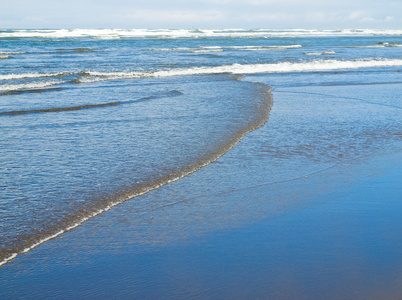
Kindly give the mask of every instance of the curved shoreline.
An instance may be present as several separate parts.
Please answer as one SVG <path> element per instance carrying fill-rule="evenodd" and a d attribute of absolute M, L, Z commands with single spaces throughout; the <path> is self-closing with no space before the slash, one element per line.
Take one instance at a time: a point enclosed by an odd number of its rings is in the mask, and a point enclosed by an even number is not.
<path fill-rule="evenodd" d="M 23 250 L 14 252 L 7 256 L 1 258 L 0 267 L 14 259 L 19 255 L 26 253 L 44 243 L 59 236 L 64 233 L 73 229 L 81 225 L 90 219 L 105 212 L 118 205 L 124 202 L 145 194 L 151 191 L 159 188 L 167 184 L 174 182 L 195 172 L 215 161 L 225 154 L 238 144 L 248 133 L 262 127 L 268 121 L 269 115 L 273 103 L 272 92 L 273 88 L 263 83 L 251 83 L 260 87 L 265 95 L 265 99 L 254 108 L 260 114 L 253 122 L 238 132 L 225 144 L 221 145 L 214 151 L 206 154 L 198 161 L 175 172 L 165 176 L 152 180 L 152 184 L 132 190 L 125 191 L 113 197 L 114 201 L 105 199 L 106 204 L 103 208 L 97 209 L 91 212 L 86 216 L 80 218 L 72 223 L 66 225 L 64 229 L 58 229 L 51 232 L 45 237 L 30 245 L 25 246 Z M 234 76 L 232 80 L 240 81 L 243 76 Z"/>

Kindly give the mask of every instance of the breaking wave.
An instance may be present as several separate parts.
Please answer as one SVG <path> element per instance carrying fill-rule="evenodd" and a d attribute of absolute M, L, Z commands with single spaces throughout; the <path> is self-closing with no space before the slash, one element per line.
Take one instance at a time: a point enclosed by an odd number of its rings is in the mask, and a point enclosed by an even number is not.
<path fill-rule="evenodd" d="M 320 52 L 306 52 L 303 54 L 307 55 L 312 56 L 327 55 L 331 55 L 336 53 L 335 52 L 331 50 L 330 51 Z"/>
<path fill-rule="evenodd" d="M 113 72 L 83 71 L 72 73 L 68 72 L 48 73 L 41 74 L 37 73 L 12 74 L 0 75 L 0 80 L 4 81 L 20 79 L 49 78 L 56 77 L 56 79 L 38 82 L 34 82 L 15 84 L 6 84 L 0 85 L 0 91 L 5 91 L 0 94 L 8 94 L 13 91 L 40 89 L 68 82 L 73 83 L 89 83 L 110 80 L 130 79 L 180 76 L 218 74 L 226 73 L 237 74 L 270 73 L 302 72 L 313 71 L 326 71 L 344 69 L 353 69 L 379 67 L 383 67 L 402 66 L 402 59 L 363 59 L 359 60 L 317 60 L 306 62 L 284 62 L 261 64 L 236 64 L 206 67 L 179 68 L 167 70 L 147 71 L 141 72 L 137 71 L 129 72 Z M 62 80 L 64 76 L 74 77 L 74 79 Z M 308 55 L 326 55 L 322 53 L 312 53 Z M 333 52 L 323 52 L 329 54 Z"/>
<path fill-rule="evenodd" d="M 90 71 L 83 73 L 87 75 L 77 80 L 82 83 L 95 81 L 106 80 L 134 78 L 159 77 L 179 76 L 188 75 L 202 75 L 227 73 L 238 74 L 271 73 L 298 72 L 311 71 L 319 71 L 345 69 L 352 69 L 376 67 L 402 66 L 402 59 L 375 59 L 371 60 L 353 60 L 349 61 L 335 60 L 319 60 L 308 62 L 284 62 L 265 64 L 235 64 L 210 67 L 199 67 L 154 71 L 156 72 L 94 72 Z"/>
<path fill-rule="evenodd" d="M 57 77 L 64 76 L 72 74 L 68 72 L 58 72 L 56 73 L 32 73 L 14 74 L 10 74 L 0 75 L 0 80 L 10 80 L 21 79 L 36 78 L 53 77 Z"/>
<path fill-rule="evenodd" d="M 20 52 L 4 51 L 0 51 L 0 55 L 13 55 L 24 54 L 27 52 Z"/>
<path fill-rule="evenodd" d="M 377 48 L 394 47 L 402 47 L 402 44 L 400 43 L 380 42 L 378 43 L 373 45 L 357 46 L 350 46 L 347 48 Z"/>
<path fill-rule="evenodd" d="M 66 81 L 58 80 L 51 80 L 49 81 L 43 81 L 26 83 L 16 84 L 10 84 L 0 85 L 0 95 L 7 95 L 16 93 L 29 92 L 38 92 L 42 91 L 51 90 L 48 88 L 63 83 Z"/>
<path fill-rule="evenodd" d="M 284 45 L 262 46 L 213 46 L 190 48 L 181 47 L 177 48 L 159 48 L 147 49 L 153 51 L 185 51 L 194 53 L 213 52 L 221 52 L 226 50 L 249 51 L 258 51 L 281 50 L 285 50 L 290 49 L 301 48 L 303 45 L 295 44 L 290 45 Z"/>

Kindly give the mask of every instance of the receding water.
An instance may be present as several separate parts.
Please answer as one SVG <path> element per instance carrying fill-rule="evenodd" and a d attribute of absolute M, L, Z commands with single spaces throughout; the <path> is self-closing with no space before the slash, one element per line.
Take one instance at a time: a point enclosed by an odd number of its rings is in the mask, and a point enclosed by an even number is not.
<path fill-rule="evenodd" d="M 378 31 L 213 31 L 87 31 L 83 30 L 27 31 L 12 30 L 0 32 L 0 132 L 0 261 L 4 262 L 116 205 L 194 172 L 214 161 L 234 146 L 249 132 L 266 124 L 272 104 L 271 87 L 283 88 L 279 93 L 301 94 L 298 101 L 283 118 L 301 121 L 298 131 L 277 122 L 272 132 L 288 132 L 289 144 L 271 135 L 269 142 L 262 146 L 262 152 L 275 158 L 292 153 L 305 153 L 306 157 L 326 163 L 342 158 L 353 158 L 371 151 L 385 140 L 396 139 L 400 136 L 400 97 L 380 92 L 376 87 L 381 84 L 400 84 L 402 60 L 400 51 L 402 43 L 400 32 Z M 346 91 L 335 103 L 323 94 L 324 108 L 310 110 L 311 114 L 320 114 L 320 123 L 327 127 L 318 128 L 309 114 L 298 115 L 297 106 L 303 105 L 303 93 L 311 93 L 310 86 L 351 86 L 367 84 L 378 97 L 368 99 Z M 324 140 L 329 128 L 340 129 L 339 125 L 368 103 L 373 106 L 365 106 L 365 126 L 349 123 L 350 129 L 332 133 L 336 140 Z M 313 144 L 303 143 L 313 135 L 318 136 L 321 131 L 324 137 Z M 378 105 L 384 108 L 379 119 Z M 345 104 L 342 110 L 337 109 L 343 100 Z"/>

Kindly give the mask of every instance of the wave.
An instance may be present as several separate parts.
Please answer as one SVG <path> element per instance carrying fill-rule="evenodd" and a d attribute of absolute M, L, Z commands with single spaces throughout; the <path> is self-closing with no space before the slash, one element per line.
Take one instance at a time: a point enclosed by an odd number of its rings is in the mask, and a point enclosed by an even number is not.
<path fill-rule="evenodd" d="M 261 29 L 257 30 L 239 29 L 172 29 L 157 29 L 153 30 L 149 29 L 57 29 L 53 30 L 8 30 L 0 32 L 0 38 L 92 38 L 109 39 L 132 38 L 141 38 L 145 37 L 156 38 L 170 38 L 193 37 L 268 37 L 273 36 L 277 37 L 300 36 L 361 36 L 384 35 L 402 35 L 402 30 L 359 29 L 355 30 L 351 29 L 333 30 L 325 30 L 287 29 L 281 30 Z"/>
<path fill-rule="evenodd" d="M 370 60 L 352 60 L 348 61 L 336 60 L 318 60 L 307 62 L 283 62 L 267 64 L 244 64 L 246 65 L 236 64 L 226 65 L 211 67 L 197 67 L 182 69 L 163 70 L 152 72 L 90 72 L 92 71 L 85 72 L 86 78 L 77 79 L 80 82 L 87 82 L 105 80 L 152 77 L 165 77 L 174 76 L 197 75 L 219 74 L 223 73 L 240 74 L 267 73 L 303 72 L 310 71 L 319 71 L 345 69 L 353 69 L 373 67 L 379 67 L 402 66 L 402 59 L 374 59 Z"/>
<path fill-rule="evenodd" d="M 74 83 L 89 83 L 109 80 L 132 79 L 144 78 L 161 77 L 186 76 L 191 75 L 205 75 L 226 73 L 235 74 L 272 73 L 300 72 L 317 71 L 324 71 L 344 69 L 353 69 L 379 67 L 383 67 L 402 66 L 402 59 L 362 59 L 358 60 L 318 60 L 302 62 L 282 62 L 262 64 L 236 64 L 206 67 L 179 68 L 167 70 L 145 71 L 141 72 L 137 71 L 127 72 L 111 72 L 83 71 L 72 73 L 68 72 L 50 73 L 34 73 L 16 74 L 0 75 L 0 80 L 27 79 L 70 76 L 68 80 L 57 79 L 45 81 L 10 85 L 0 85 L 0 91 L 10 91 L 39 89 L 67 82 Z"/>
<path fill-rule="evenodd" d="M 297 44 L 291 44 L 293 45 L 288 45 L 268 46 L 234 46 L 226 47 L 226 49 L 233 49 L 245 51 L 252 51 L 271 50 L 284 50 L 291 49 L 300 48 L 303 46 L 298 44 Z"/>
<path fill-rule="evenodd" d="M 54 51 L 48 51 L 40 52 L 36 52 L 36 54 L 55 54 L 74 53 L 92 53 L 97 51 L 91 48 L 81 47 L 83 48 L 63 48 L 57 49 Z"/>
<path fill-rule="evenodd" d="M 201 49 L 197 50 L 196 49 L 192 50 L 187 51 L 191 53 L 196 53 L 200 54 L 205 53 L 223 52 L 225 50 L 221 49 Z"/>
<path fill-rule="evenodd" d="M 32 73 L 14 74 L 10 74 L 0 75 L 0 80 L 10 80 L 21 79 L 38 78 L 53 77 L 57 77 L 71 75 L 71 73 L 67 72 L 58 72 L 54 73 Z"/>
<path fill-rule="evenodd" d="M 402 47 L 402 44 L 400 43 L 381 42 L 380 42 L 378 43 L 373 45 L 357 46 L 350 46 L 346 48 L 377 48 L 394 47 Z"/>
<path fill-rule="evenodd" d="M 94 104 L 87 104 L 75 106 L 65 107 L 60 107 L 41 109 L 24 110 L 0 112 L 0 116 L 3 115 L 18 115 L 22 114 L 43 113 L 55 112 L 74 111 L 81 110 L 85 109 L 98 108 L 110 106 L 118 106 L 116 105 L 135 103 L 146 101 L 153 99 L 159 98 L 163 96 L 168 97 L 172 97 L 182 95 L 183 93 L 174 89 L 173 91 L 156 96 L 145 97 L 140 99 L 121 101 L 116 101 L 104 103 Z M 42 90 L 33 90 L 37 92 Z M 56 90 L 60 90 L 58 89 L 56 88 Z"/>
<path fill-rule="evenodd" d="M 58 51 L 63 51 L 77 53 L 86 53 L 97 52 L 93 49 L 89 48 L 82 47 L 84 48 L 78 48 L 68 49 L 64 49 Z"/>
<path fill-rule="evenodd" d="M 291 45 L 284 45 L 262 46 L 225 46 L 227 47 L 221 46 L 210 46 L 204 47 L 188 48 L 184 47 L 174 48 L 158 48 L 146 49 L 152 51 L 185 51 L 195 53 L 221 52 L 227 50 L 250 51 L 258 51 L 279 50 L 283 50 L 299 48 L 303 46 L 295 43 Z"/>
<path fill-rule="evenodd" d="M 4 51 L 0 51 L 0 55 L 16 55 L 21 54 L 25 54 L 28 52 L 20 52 Z"/>
<path fill-rule="evenodd" d="M 25 54 L 28 52 L 21 52 L 5 51 L 0 51 L 0 59 L 6 59 L 10 58 L 10 55 L 16 55 Z"/>
<path fill-rule="evenodd" d="M 4 95 L 9 94 L 27 92 L 35 92 L 44 91 L 44 89 L 52 86 L 64 83 L 66 81 L 60 80 L 49 80 L 51 81 L 32 82 L 28 83 L 16 84 L 10 84 L 0 85 L 0 95 Z M 48 90 L 50 89 L 45 89 Z"/>
<path fill-rule="evenodd" d="M 386 42 L 381 42 L 377 44 L 380 45 L 381 45 L 385 47 L 402 47 L 402 44 L 400 43 L 394 43 L 390 42 L 392 43 Z"/>
<path fill-rule="evenodd" d="M 330 51 L 320 52 L 309 52 L 303 53 L 306 55 L 313 56 L 326 55 L 330 55 L 335 54 L 335 52 L 331 50 Z"/>
<path fill-rule="evenodd" d="M 58 91 L 62 89 L 61 87 L 56 87 L 52 88 L 38 88 L 30 89 L 12 90 L 4 92 L 0 92 L 0 95 L 10 95 L 14 94 L 31 93 L 39 93 L 51 91 Z"/>
<path fill-rule="evenodd" d="M 125 102 L 120 101 L 117 101 L 113 102 L 98 104 L 92 104 L 84 105 L 69 107 L 61 107 L 45 109 L 28 110 L 12 111 L 0 112 L 0 115 L 16 115 L 20 114 L 37 113 L 55 112 L 68 111 L 73 111 L 92 108 L 96 108 L 108 106 L 113 106 L 118 105 L 123 103 Z"/>

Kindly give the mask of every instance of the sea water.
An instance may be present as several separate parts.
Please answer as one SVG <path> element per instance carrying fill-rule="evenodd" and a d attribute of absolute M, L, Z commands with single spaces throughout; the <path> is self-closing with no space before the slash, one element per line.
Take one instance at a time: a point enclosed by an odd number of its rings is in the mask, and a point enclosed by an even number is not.
<path fill-rule="evenodd" d="M 136 201 L 135 197 L 181 178 L 213 162 L 232 148 L 249 132 L 262 126 L 267 122 L 272 104 L 272 88 L 296 87 L 301 91 L 312 86 L 350 86 L 364 84 L 401 84 L 402 47 L 402 31 L 365 30 L 166 30 L 4 30 L 0 33 L 0 265 L 40 244 L 127 200 Z M 400 135 L 400 124 L 395 122 L 401 108 L 400 95 L 379 96 L 375 104 L 394 108 L 392 118 L 381 118 L 387 131 L 384 138 L 397 139 Z M 353 144 L 352 157 L 367 153 L 375 142 Z M 273 156 L 285 150 L 273 137 L 264 149 Z M 310 132 L 301 128 L 300 133 L 288 133 L 296 149 L 300 138 Z M 315 152 L 313 144 L 309 155 L 331 159 L 331 155 Z M 350 138 L 365 132 L 350 128 Z M 325 116 L 328 111 L 312 111 Z M 357 99 L 356 109 L 360 100 L 357 95 L 349 94 Z"/>

